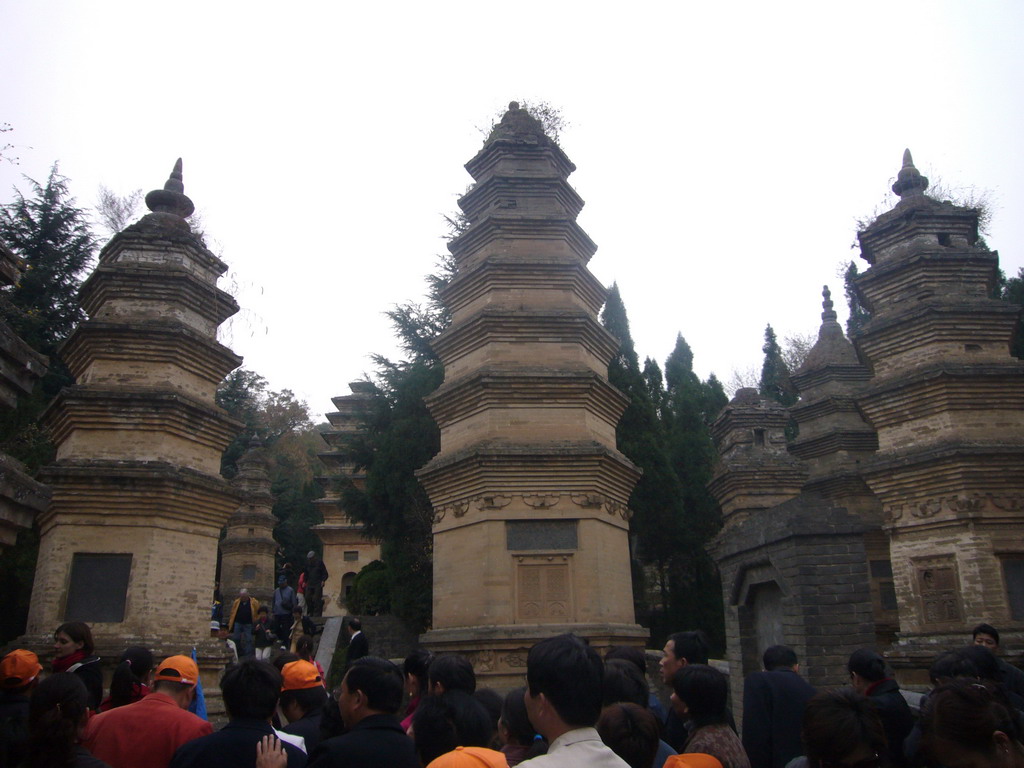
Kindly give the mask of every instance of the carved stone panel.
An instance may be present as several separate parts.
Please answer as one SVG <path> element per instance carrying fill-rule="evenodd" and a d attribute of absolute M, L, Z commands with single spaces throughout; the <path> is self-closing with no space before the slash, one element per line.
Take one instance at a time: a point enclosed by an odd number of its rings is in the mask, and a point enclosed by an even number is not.
<path fill-rule="evenodd" d="M 571 558 L 566 555 L 553 556 L 517 557 L 515 562 L 516 576 L 516 621 L 521 623 L 570 622 L 574 620 L 571 577 Z"/>
<path fill-rule="evenodd" d="M 916 562 L 916 579 L 922 606 L 922 622 L 927 625 L 962 624 L 962 611 L 960 606 L 959 581 L 956 567 L 953 556 L 939 558 Z"/>

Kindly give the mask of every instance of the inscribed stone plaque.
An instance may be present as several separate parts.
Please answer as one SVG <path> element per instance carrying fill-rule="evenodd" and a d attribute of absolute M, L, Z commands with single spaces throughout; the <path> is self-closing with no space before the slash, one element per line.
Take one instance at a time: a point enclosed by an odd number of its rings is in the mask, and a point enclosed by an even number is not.
<path fill-rule="evenodd" d="M 569 563 L 561 557 L 557 562 L 518 562 L 517 567 L 517 620 L 525 622 L 564 621 L 572 619 L 572 602 Z"/>
<path fill-rule="evenodd" d="M 528 551 L 573 550 L 578 548 L 577 524 L 575 520 L 524 520 L 524 521 L 506 521 L 507 547 L 508 551 Z"/>
<path fill-rule="evenodd" d="M 928 624 L 943 624 L 963 621 L 959 603 L 958 582 L 956 571 L 951 559 L 929 564 L 918 564 L 917 569 L 917 581 L 923 609 L 923 621 Z"/>
<path fill-rule="evenodd" d="M 256 579 L 257 569 L 254 564 L 246 564 L 242 566 L 242 580 L 247 582 Z"/>
<path fill-rule="evenodd" d="M 359 557 L 359 551 L 343 551 L 343 561 L 358 561 Z"/>
<path fill-rule="evenodd" d="M 64 617 L 64 621 L 105 622 L 120 622 L 124 620 L 126 597 L 132 562 L 132 554 L 105 554 L 75 553 L 73 557 L 68 594 Z"/>

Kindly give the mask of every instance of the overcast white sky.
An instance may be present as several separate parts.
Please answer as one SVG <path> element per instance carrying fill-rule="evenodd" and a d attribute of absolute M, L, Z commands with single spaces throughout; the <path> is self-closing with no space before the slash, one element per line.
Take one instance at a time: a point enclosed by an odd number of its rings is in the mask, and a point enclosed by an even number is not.
<path fill-rule="evenodd" d="M 443 248 L 443 216 L 472 180 L 461 166 L 480 149 L 483 127 L 512 99 L 550 101 L 573 123 L 560 142 L 579 169 L 569 180 L 587 202 L 579 222 L 600 247 L 590 267 L 605 284 L 619 283 L 639 353 L 663 362 L 680 331 L 692 346 L 698 373 L 728 380 L 733 369 L 759 365 L 763 328 L 770 321 L 781 336 L 818 329 L 821 285 L 829 283 L 845 319 L 839 265 L 853 256 L 854 220 L 884 202 L 906 146 L 924 174 L 991 192 L 996 212 L 988 238 L 1010 275 L 1024 264 L 1024 108 L 1024 2 L 597 3 L 593 2 L 284 3 L 10 0 L 0 6 L 0 122 L 10 122 L 20 166 L 0 164 L 0 203 L 9 201 L 22 173 L 42 180 L 55 160 L 81 203 L 92 205 L 101 182 L 119 193 L 162 186 L 176 157 L 184 157 L 185 184 L 231 273 L 225 282 L 243 308 L 223 339 L 276 388 L 292 388 L 318 418 L 369 369 L 371 352 L 396 353 L 385 309 L 423 295 L 423 280 Z"/>

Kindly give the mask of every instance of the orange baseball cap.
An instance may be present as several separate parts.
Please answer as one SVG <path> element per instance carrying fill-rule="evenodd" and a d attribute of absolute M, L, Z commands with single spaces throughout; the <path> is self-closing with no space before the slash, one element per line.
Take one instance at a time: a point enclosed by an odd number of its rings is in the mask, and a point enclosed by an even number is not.
<path fill-rule="evenodd" d="M 199 671 L 195 662 L 190 658 L 183 655 L 175 655 L 167 658 L 158 666 L 153 678 L 154 681 L 170 681 L 193 685 L 197 684 L 199 677 Z"/>
<path fill-rule="evenodd" d="M 722 768 L 723 764 L 719 759 L 711 755 L 704 753 L 685 753 L 672 756 L 665 762 L 665 768 Z"/>
<path fill-rule="evenodd" d="M 281 691 L 310 689 L 319 686 L 323 687 L 323 681 L 315 665 L 308 661 L 302 660 L 297 660 L 284 665 L 282 669 L 283 682 Z"/>
<path fill-rule="evenodd" d="M 0 687 L 7 689 L 19 688 L 28 685 L 38 676 L 42 669 L 36 654 L 27 650 L 17 649 L 5 655 L 0 663 Z"/>
<path fill-rule="evenodd" d="M 467 747 L 459 746 L 454 750 L 444 754 L 429 763 L 427 768 L 508 768 L 507 759 L 503 753 L 491 749 L 480 747 Z"/>

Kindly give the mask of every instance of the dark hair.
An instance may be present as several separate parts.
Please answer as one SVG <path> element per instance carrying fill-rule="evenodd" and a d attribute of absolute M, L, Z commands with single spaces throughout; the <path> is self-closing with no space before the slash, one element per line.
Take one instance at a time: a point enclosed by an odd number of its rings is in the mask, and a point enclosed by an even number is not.
<path fill-rule="evenodd" d="M 82 651 L 88 656 L 93 654 L 94 648 L 94 643 L 91 629 L 86 623 L 75 621 L 62 623 L 54 632 L 54 638 L 57 634 L 64 633 L 74 642 L 82 642 L 83 646 Z"/>
<path fill-rule="evenodd" d="M 863 745 L 880 756 L 888 754 L 886 736 L 875 705 L 867 698 L 847 688 L 818 693 L 808 702 L 803 718 L 802 737 L 809 763 L 823 762 L 840 763 Z"/>
<path fill-rule="evenodd" d="M 277 670 L 282 671 L 284 666 L 287 664 L 301 659 L 297 654 L 290 651 L 283 651 L 273 659 L 272 664 Z"/>
<path fill-rule="evenodd" d="M 257 611 L 257 616 L 262 613 L 267 613 L 269 617 L 269 610 L 267 606 L 265 605 L 261 605 Z"/>
<path fill-rule="evenodd" d="M 314 642 L 312 637 L 308 635 L 301 635 L 296 642 L 296 654 L 302 659 L 307 660 L 311 660 L 314 646 Z"/>
<path fill-rule="evenodd" d="M 971 678 L 976 680 L 979 676 L 977 668 L 968 656 L 959 649 L 942 653 L 935 660 L 929 668 L 929 675 L 933 684 L 938 685 L 941 680 L 959 678 Z"/>
<path fill-rule="evenodd" d="M 83 724 L 88 710 L 89 693 L 81 679 L 73 673 L 54 673 L 39 683 L 29 701 L 28 728 L 29 734 L 26 749 L 27 759 L 25 765 L 29 768 L 50 768 L 54 766 L 71 766 L 79 730 Z"/>
<path fill-rule="evenodd" d="M 873 650 L 861 648 L 850 655 L 847 667 L 848 672 L 853 672 L 870 682 L 876 682 L 882 680 L 886 677 L 885 662 L 883 658 Z"/>
<path fill-rule="evenodd" d="M 573 634 L 565 634 L 539 641 L 530 649 L 527 660 L 527 681 L 530 693 L 533 698 L 543 693 L 564 723 L 574 727 L 591 727 L 596 723 L 601 709 L 603 674 L 603 663 L 595 650 Z"/>
<path fill-rule="evenodd" d="M 612 704 L 603 709 L 597 722 L 596 728 L 603 742 L 632 768 L 650 768 L 654 761 L 660 742 L 657 718 L 647 709 L 634 703 L 622 702 Z"/>
<path fill-rule="evenodd" d="M 634 646 L 617 646 L 610 649 L 605 653 L 604 660 L 606 663 L 612 660 L 616 659 L 628 661 L 636 665 L 640 672 L 646 677 L 647 671 L 647 660 L 646 653 L 641 649 Z"/>
<path fill-rule="evenodd" d="M 999 667 L 999 663 L 994 654 L 985 646 L 971 644 L 960 650 L 974 666 L 980 679 L 998 683 L 1002 682 L 1002 673 Z"/>
<path fill-rule="evenodd" d="M 762 658 L 763 668 L 768 671 L 772 671 L 779 668 L 791 669 L 798 664 L 798 659 L 797 655 L 793 649 L 784 645 L 775 645 L 766 649 Z"/>
<path fill-rule="evenodd" d="M 142 677 L 152 670 L 154 665 L 154 657 L 148 649 L 138 646 L 128 647 L 121 655 L 118 664 L 112 675 L 110 686 L 109 708 L 115 708 L 132 703 L 140 698 L 141 694 L 137 687 L 143 684 Z"/>
<path fill-rule="evenodd" d="M 435 683 L 440 683 L 445 691 L 459 690 L 472 694 L 476 688 L 476 682 L 475 673 L 469 660 L 458 654 L 449 653 L 436 656 L 432 660 L 428 669 L 429 688 L 433 689 Z"/>
<path fill-rule="evenodd" d="M 348 620 L 348 624 L 350 628 L 357 631 L 361 631 L 361 621 L 357 618 L 353 617 Z"/>
<path fill-rule="evenodd" d="M 406 657 L 403 663 L 403 674 L 406 676 L 412 675 L 417 681 L 419 695 L 422 696 L 428 692 L 428 669 L 434 657 L 431 652 L 423 648 L 416 648 Z"/>
<path fill-rule="evenodd" d="M 520 746 L 529 746 L 534 740 L 537 732 L 529 720 L 525 704 L 525 686 L 511 690 L 505 697 L 501 713 L 501 719 L 508 731 L 510 739 Z"/>
<path fill-rule="evenodd" d="M 1019 743 L 1021 739 L 1021 730 L 1014 710 L 996 686 L 963 680 L 956 681 L 936 688 L 929 697 L 921 720 L 924 746 L 928 753 L 941 760 L 944 745 L 951 744 L 968 751 L 994 759 L 996 747 L 992 734 L 1001 730 L 1011 740 Z"/>
<path fill-rule="evenodd" d="M 976 638 L 978 634 L 985 634 L 991 636 L 998 647 L 1000 640 L 999 631 L 989 624 L 985 623 L 981 623 L 972 629 L 972 640 Z"/>
<path fill-rule="evenodd" d="M 635 703 L 642 707 L 646 707 L 649 699 L 649 689 L 646 679 L 632 662 L 622 659 L 606 659 L 604 665 L 602 705 L 606 707 L 611 704 L 622 702 L 628 702 Z"/>
<path fill-rule="evenodd" d="M 394 715 L 401 706 L 403 695 L 403 681 L 401 673 L 397 665 L 385 659 L 367 656 L 356 660 L 345 674 L 344 682 L 349 691 L 360 690 L 366 697 L 369 709 Z"/>
<path fill-rule="evenodd" d="M 495 749 L 500 749 L 500 743 L 497 743 L 497 731 L 503 704 L 503 697 L 495 690 L 488 688 L 482 688 L 476 690 L 472 695 L 483 707 L 490 719 L 491 723 L 491 743 L 483 746 L 489 746 Z"/>
<path fill-rule="evenodd" d="M 490 717 L 480 702 L 464 691 L 454 690 L 440 695 L 425 697 L 418 706 L 413 716 L 413 733 L 416 750 L 424 765 L 459 746 L 490 747 L 493 733 Z"/>
<path fill-rule="evenodd" d="M 677 660 L 686 659 L 689 664 L 707 664 L 709 659 L 709 644 L 705 633 L 699 630 L 674 633 L 669 639 L 673 642 L 673 651 Z"/>
<path fill-rule="evenodd" d="M 222 677 L 220 685 L 224 703 L 230 719 L 243 719 L 266 720 L 272 716 L 277 705 L 283 680 L 280 671 L 268 662 L 254 659 L 246 659 L 228 667 Z"/>
<path fill-rule="evenodd" d="M 724 674 L 712 667 L 702 664 L 689 664 L 673 674 L 672 685 L 677 698 L 685 704 L 689 712 L 689 716 L 699 728 L 708 725 L 727 723 L 729 719 L 727 711 L 728 691 L 728 681 Z"/>
<path fill-rule="evenodd" d="M 328 697 L 326 690 L 321 684 L 314 687 L 303 689 L 282 691 L 279 696 L 280 705 L 283 710 L 291 702 L 296 703 L 303 712 L 303 716 L 320 709 L 325 705 Z"/>

